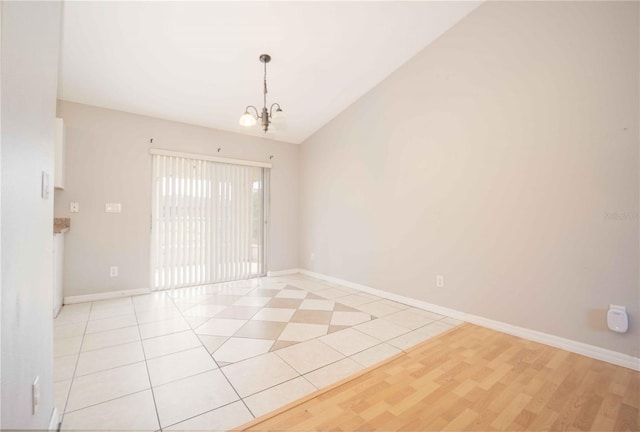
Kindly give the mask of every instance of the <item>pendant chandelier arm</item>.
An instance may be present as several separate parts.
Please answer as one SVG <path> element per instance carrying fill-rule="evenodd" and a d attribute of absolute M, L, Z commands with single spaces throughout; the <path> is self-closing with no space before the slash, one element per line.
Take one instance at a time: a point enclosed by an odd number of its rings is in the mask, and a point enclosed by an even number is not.
<path fill-rule="evenodd" d="M 255 112 L 256 119 L 257 118 L 261 118 L 261 115 L 260 117 L 259 112 L 255 106 L 251 105 L 250 105 L 246 107 L 245 112 L 249 112 L 249 109 L 252 108 Z"/>
<path fill-rule="evenodd" d="M 271 104 L 269 111 L 270 116 L 273 116 L 273 107 L 276 106 L 278 110 L 282 111 L 281 107 L 280 107 L 279 103 L 275 103 Z"/>

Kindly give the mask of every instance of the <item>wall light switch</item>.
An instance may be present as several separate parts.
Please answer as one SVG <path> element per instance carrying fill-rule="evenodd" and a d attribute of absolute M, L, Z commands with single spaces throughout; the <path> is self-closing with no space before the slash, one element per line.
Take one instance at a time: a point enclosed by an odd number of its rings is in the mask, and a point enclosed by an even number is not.
<path fill-rule="evenodd" d="M 32 384 L 32 414 L 36 415 L 40 400 L 40 388 L 39 375 L 38 377 L 37 375 Z"/>
<path fill-rule="evenodd" d="M 49 197 L 49 176 L 47 172 L 42 171 L 41 186 L 41 198 L 47 200 Z"/>
<path fill-rule="evenodd" d="M 77 202 L 70 202 L 69 205 L 69 211 L 72 213 L 78 213 L 79 211 L 79 203 Z"/>
<path fill-rule="evenodd" d="M 108 213 L 121 213 L 121 204 L 119 203 L 106 203 L 105 206 L 105 212 Z"/>

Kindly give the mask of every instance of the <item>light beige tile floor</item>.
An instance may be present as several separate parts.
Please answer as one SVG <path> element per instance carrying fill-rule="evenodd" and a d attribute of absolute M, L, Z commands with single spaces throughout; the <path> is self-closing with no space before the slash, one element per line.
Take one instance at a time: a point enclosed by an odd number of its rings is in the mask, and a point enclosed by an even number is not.
<path fill-rule="evenodd" d="M 458 324 L 458 320 L 301 275 L 256 279 L 160 292 L 147 295 L 64 306 L 54 325 L 54 387 L 56 408 L 62 415 L 62 430 L 225 430 L 241 424 L 386 359 Z"/>

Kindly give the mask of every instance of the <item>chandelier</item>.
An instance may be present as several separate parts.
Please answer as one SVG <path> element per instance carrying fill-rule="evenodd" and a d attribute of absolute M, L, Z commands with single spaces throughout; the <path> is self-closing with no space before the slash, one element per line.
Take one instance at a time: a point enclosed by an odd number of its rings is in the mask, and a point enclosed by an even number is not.
<path fill-rule="evenodd" d="M 269 127 L 273 125 L 275 129 L 284 129 L 285 117 L 283 111 L 278 103 L 273 103 L 268 110 L 267 107 L 267 63 L 270 63 L 271 57 L 267 54 L 263 54 L 258 58 L 264 65 L 263 107 L 260 115 L 257 108 L 252 105 L 247 106 L 244 113 L 239 120 L 239 125 L 247 127 L 251 127 L 256 125 L 259 118 L 261 121 L 261 129 L 266 133 L 269 129 Z M 277 107 L 275 114 L 273 111 L 274 107 Z M 255 114 L 249 112 L 252 108 Z"/>

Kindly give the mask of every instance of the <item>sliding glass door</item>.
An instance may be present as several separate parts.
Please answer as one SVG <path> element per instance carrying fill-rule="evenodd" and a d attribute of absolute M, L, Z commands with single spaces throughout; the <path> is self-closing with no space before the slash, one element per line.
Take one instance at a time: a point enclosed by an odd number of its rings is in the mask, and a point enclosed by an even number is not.
<path fill-rule="evenodd" d="M 158 290 L 236 280 L 260 276 L 265 273 L 265 213 L 269 168 L 243 165 L 159 154 L 153 154 L 152 204 L 151 289 Z"/>

